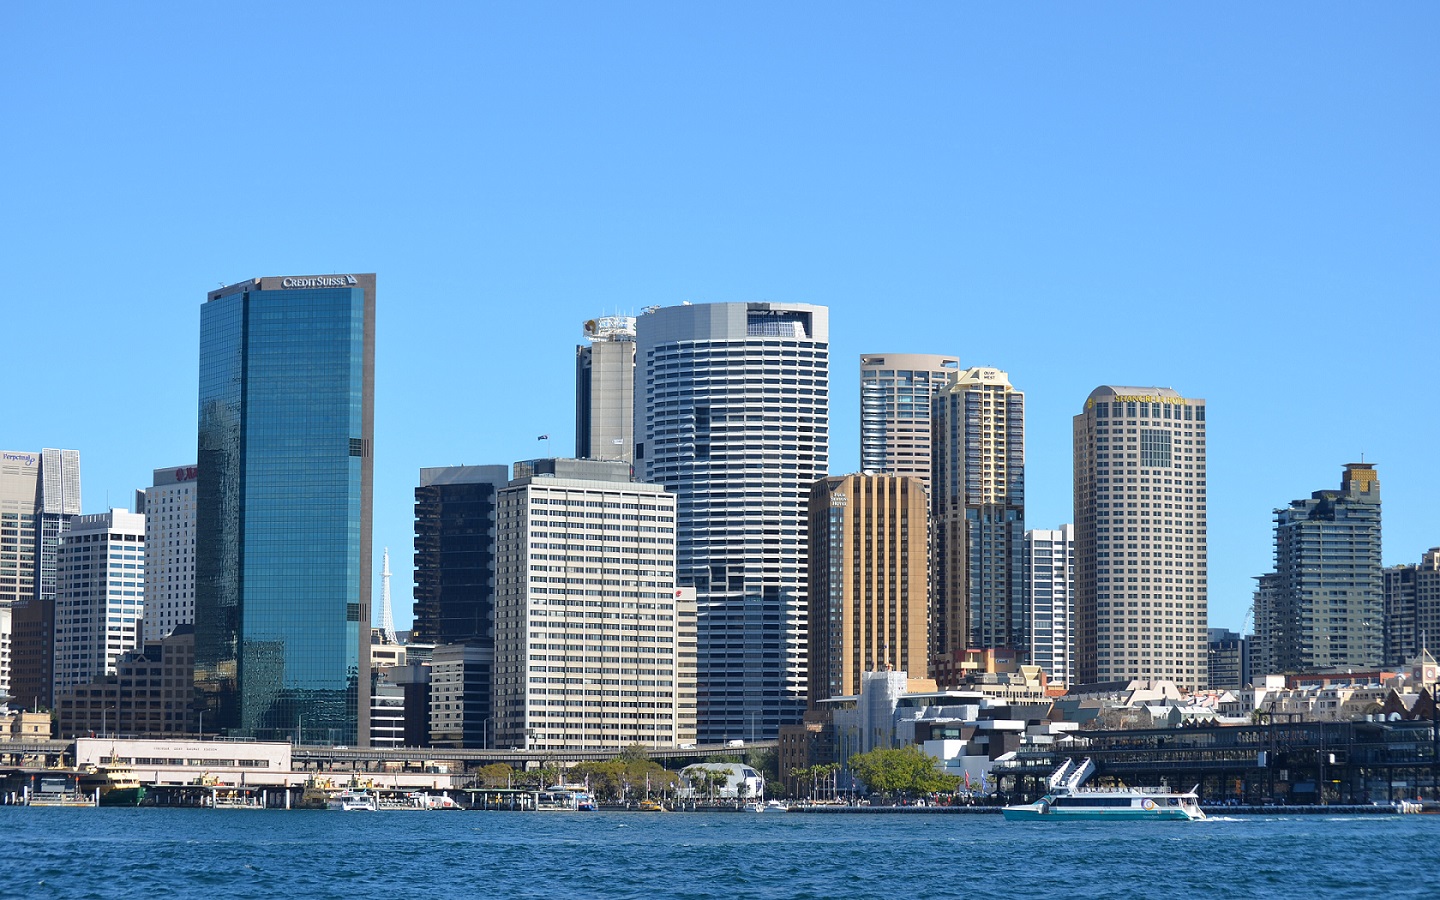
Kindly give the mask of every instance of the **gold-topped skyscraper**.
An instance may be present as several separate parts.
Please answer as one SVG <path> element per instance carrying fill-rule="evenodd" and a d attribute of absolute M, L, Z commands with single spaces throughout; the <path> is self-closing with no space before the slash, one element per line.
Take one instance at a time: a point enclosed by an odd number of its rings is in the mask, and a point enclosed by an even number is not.
<path fill-rule="evenodd" d="M 1074 417 L 1074 493 L 1077 583 L 1076 651 L 1077 681 L 1081 684 L 1134 679 L 1169 679 L 1184 687 L 1204 688 L 1207 678 L 1206 461 L 1206 403 L 1169 388 L 1102 386 L 1089 393 L 1083 412 Z"/>
<path fill-rule="evenodd" d="M 930 500 L 935 543 L 933 580 L 934 600 L 932 639 L 936 664 L 945 655 L 954 663 L 965 650 L 1006 648 L 1022 653 L 1026 648 L 1023 572 L 1025 486 L 1024 393 L 1015 389 L 1004 371 L 991 367 L 972 367 L 958 374 L 935 398 L 932 414 L 934 461 Z"/>

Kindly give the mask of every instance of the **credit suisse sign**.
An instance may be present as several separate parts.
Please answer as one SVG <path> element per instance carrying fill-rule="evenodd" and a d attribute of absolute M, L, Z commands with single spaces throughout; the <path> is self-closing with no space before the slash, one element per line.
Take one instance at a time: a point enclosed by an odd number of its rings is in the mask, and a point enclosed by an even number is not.
<path fill-rule="evenodd" d="M 358 282 L 354 275 L 339 275 L 333 276 L 285 277 L 282 281 L 282 287 L 287 289 L 298 288 L 320 288 L 357 286 Z"/>

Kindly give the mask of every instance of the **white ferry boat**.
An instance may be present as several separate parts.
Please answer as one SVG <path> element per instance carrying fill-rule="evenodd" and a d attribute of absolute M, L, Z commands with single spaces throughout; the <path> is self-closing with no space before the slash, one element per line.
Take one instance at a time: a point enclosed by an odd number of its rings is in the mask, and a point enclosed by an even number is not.
<path fill-rule="evenodd" d="M 328 802 L 328 808 L 332 810 L 355 811 L 378 811 L 379 805 L 377 796 L 367 790 L 346 790 L 333 795 Z"/>
<path fill-rule="evenodd" d="M 1079 765 L 1068 759 L 1049 777 L 1047 794 L 1035 803 L 1005 807 L 1002 812 L 1006 820 L 1082 819 L 1133 820 L 1196 820 L 1205 818 L 1196 791 L 1177 792 L 1165 787 L 1122 787 L 1111 789 L 1089 789 L 1081 786 L 1095 771 L 1092 760 L 1086 759 Z"/>

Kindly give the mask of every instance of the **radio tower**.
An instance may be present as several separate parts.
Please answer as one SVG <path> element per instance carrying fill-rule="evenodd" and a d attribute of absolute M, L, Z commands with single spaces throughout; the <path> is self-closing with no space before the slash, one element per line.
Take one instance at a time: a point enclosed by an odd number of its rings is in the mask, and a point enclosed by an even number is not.
<path fill-rule="evenodd" d="M 394 644 L 398 643 L 394 627 L 391 599 L 390 582 L 391 573 L 389 565 L 388 546 L 383 550 L 382 574 L 381 611 L 379 627 L 383 643 Z"/>

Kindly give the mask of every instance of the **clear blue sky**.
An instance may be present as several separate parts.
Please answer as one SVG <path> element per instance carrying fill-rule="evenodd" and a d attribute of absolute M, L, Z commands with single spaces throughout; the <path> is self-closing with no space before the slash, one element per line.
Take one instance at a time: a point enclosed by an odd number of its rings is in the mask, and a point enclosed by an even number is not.
<path fill-rule="evenodd" d="M 506 463 L 536 455 L 573 453 L 573 350 L 586 317 L 684 301 L 798 300 L 831 307 L 834 473 L 858 467 L 857 358 L 861 352 L 941 352 L 1006 369 L 1028 398 L 1028 526 L 1051 527 L 1071 520 L 1071 418 L 1098 384 L 1165 385 L 1208 400 L 1211 624 L 1239 628 L 1255 576 L 1271 567 L 1271 509 L 1337 483 L 1343 463 L 1366 456 L 1383 478 L 1386 564 L 1414 561 L 1440 538 L 1435 359 L 1440 137 L 1440 7 L 1434 4 L 798 3 L 7 4 L 0 11 L 0 356 L 6 364 L 0 447 L 81 449 L 86 512 L 126 505 L 153 468 L 195 461 L 198 312 L 207 289 L 259 275 L 378 272 L 376 549 L 390 546 L 398 621 L 409 622 L 413 490 L 421 466 Z"/>

